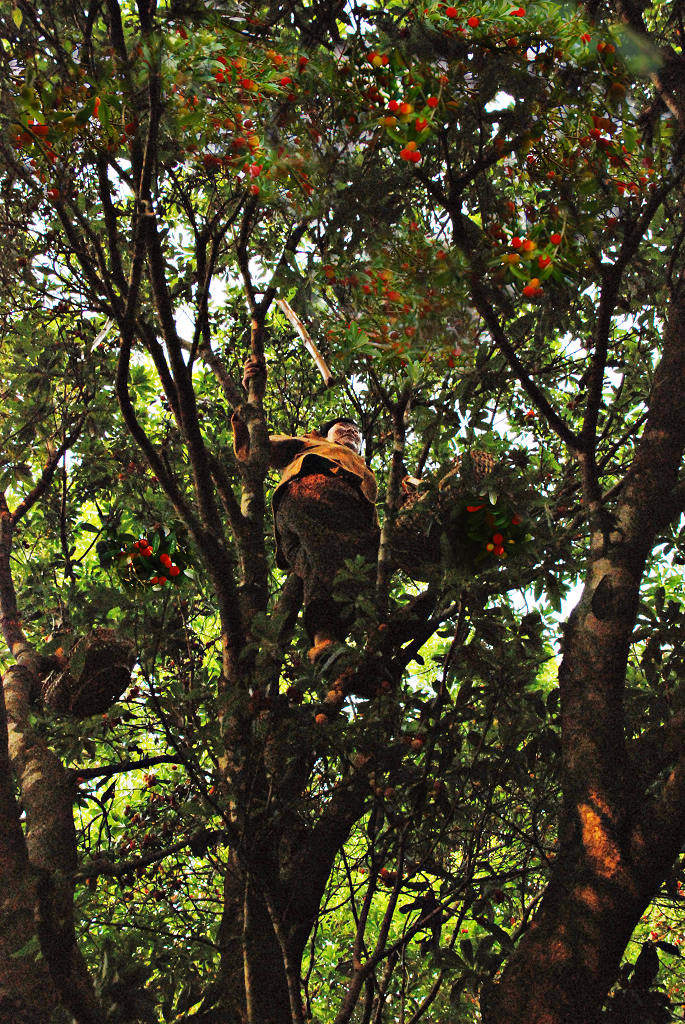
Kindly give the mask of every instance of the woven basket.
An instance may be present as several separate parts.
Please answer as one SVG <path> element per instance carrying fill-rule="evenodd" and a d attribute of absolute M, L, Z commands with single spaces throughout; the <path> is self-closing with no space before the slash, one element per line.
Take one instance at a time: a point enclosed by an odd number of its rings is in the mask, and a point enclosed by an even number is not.
<path fill-rule="evenodd" d="M 452 467 L 440 480 L 438 484 L 439 492 L 453 491 L 457 489 L 462 493 L 469 493 L 480 494 L 486 481 L 497 465 L 497 459 L 490 453 L 478 450 L 472 450 L 455 459 Z"/>
<path fill-rule="evenodd" d="M 108 710 L 128 687 L 135 658 L 135 650 L 132 643 L 119 637 L 113 630 L 98 628 L 76 643 L 70 653 L 68 663 L 62 672 L 52 674 L 46 678 L 42 690 L 43 704 L 54 711 L 81 719 L 96 714 L 101 714 Z"/>

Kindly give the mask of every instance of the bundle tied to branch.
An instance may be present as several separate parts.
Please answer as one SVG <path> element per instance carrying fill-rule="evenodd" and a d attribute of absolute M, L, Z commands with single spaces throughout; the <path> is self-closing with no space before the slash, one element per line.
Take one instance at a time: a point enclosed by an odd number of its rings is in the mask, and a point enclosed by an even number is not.
<path fill-rule="evenodd" d="M 56 667 L 44 677 L 41 688 L 41 694 L 44 706 L 56 712 L 82 718 L 106 712 L 128 687 L 135 658 L 135 647 L 129 640 L 122 639 L 115 631 L 98 627 L 74 645 L 66 660 L 66 664 Z"/>
<path fill-rule="evenodd" d="M 475 500 L 487 490 L 490 479 L 498 464 L 497 459 L 491 453 L 474 449 L 455 459 L 446 473 L 437 481 L 418 481 L 407 477 L 403 483 L 405 496 L 396 521 L 393 535 L 392 548 L 394 564 L 416 579 L 428 581 L 447 561 L 454 562 L 456 531 L 461 533 L 461 527 L 457 522 L 462 514 L 462 508 L 469 499 Z"/>

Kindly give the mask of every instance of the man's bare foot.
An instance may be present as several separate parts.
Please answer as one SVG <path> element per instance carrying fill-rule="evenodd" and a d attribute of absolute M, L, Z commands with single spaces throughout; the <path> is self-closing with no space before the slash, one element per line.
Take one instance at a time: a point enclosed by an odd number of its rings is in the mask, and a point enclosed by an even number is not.
<path fill-rule="evenodd" d="M 314 644 L 308 652 L 308 660 L 313 664 L 327 651 L 328 651 L 335 642 L 331 637 L 318 634 L 314 638 Z"/>

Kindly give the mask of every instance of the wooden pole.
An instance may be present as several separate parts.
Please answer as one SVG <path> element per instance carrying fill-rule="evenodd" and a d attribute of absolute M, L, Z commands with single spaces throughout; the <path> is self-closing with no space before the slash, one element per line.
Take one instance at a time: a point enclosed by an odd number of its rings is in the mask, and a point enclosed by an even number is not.
<path fill-rule="evenodd" d="M 279 299 L 275 302 L 281 309 L 286 317 L 293 326 L 301 338 L 305 346 L 312 356 L 324 380 L 326 386 L 330 386 L 334 382 L 334 378 L 321 354 L 312 340 L 310 335 L 297 315 L 293 310 L 285 299 Z"/>

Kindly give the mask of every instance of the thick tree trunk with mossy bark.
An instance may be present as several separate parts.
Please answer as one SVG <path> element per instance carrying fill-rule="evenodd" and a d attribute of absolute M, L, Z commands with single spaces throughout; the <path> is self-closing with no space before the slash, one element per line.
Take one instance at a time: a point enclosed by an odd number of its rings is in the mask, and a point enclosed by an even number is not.
<path fill-rule="evenodd" d="M 73 911 L 74 873 L 77 864 L 76 841 L 72 810 L 75 792 L 72 780 L 59 759 L 32 726 L 31 712 L 42 691 L 44 660 L 27 641 L 20 624 L 10 565 L 11 548 L 17 513 L 10 513 L 3 496 L 0 507 L 0 621 L 4 637 L 15 662 L 3 676 L 1 756 L 6 757 L 8 766 L 2 778 L 11 779 L 10 767 L 17 781 L 26 818 L 26 834 L 21 836 L 22 851 L 15 829 L 12 844 L 14 867 L 7 861 L 7 873 L 15 872 L 17 891 L 25 893 L 21 908 L 17 908 L 17 924 L 32 915 L 40 953 L 40 974 L 47 974 L 46 998 L 62 1003 L 73 1015 L 78 1024 L 104 1024 L 104 1014 L 76 940 Z M 26 1004 L 29 1009 L 33 1006 L 35 996 L 29 991 Z M 44 1003 L 41 1010 L 45 1021 L 46 1008 Z"/>
<path fill-rule="evenodd" d="M 664 339 L 663 357 L 656 372 L 643 436 L 613 518 L 598 500 L 593 508 L 592 486 L 587 486 L 593 518 L 590 559 L 583 596 L 570 618 L 564 638 L 564 655 L 560 668 L 563 809 L 560 824 L 560 851 L 545 897 L 498 984 L 483 994 L 484 1024 L 590 1024 L 597 1020 L 633 929 L 680 852 L 685 834 L 685 758 L 682 752 L 683 720 L 677 715 L 655 730 L 648 759 L 646 742 L 632 752 L 626 736 L 623 702 L 629 648 L 637 614 L 643 572 L 657 535 L 683 508 L 677 473 L 685 446 L 685 287 L 675 293 Z M 579 453 L 582 471 L 592 480 L 594 459 L 588 450 Z"/>
<path fill-rule="evenodd" d="M 221 1002 L 229 1020 L 249 1024 L 302 1024 L 301 983 L 301 964 L 307 941 L 316 922 L 323 894 L 338 851 L 363 812 L 369 781 L 361 770 L 332 796 L 325 816 L 312 828 L 298 823 L 294 815 L 283 830 L 271 830 L 250 853 L 250 878 L 234 853 L 229 856 L 224 883 L 224 911 L 218 937 L 221 954 Z"/>
<path fill-rule="evenodd" d="M 221 956 L 220 970 L 221 1004 L 229 1020 L 249 1024 L 291 1024 L 292 1020 L 283 957 L 267 908 L 256 887 L 247 885 L 244 873 L 233 855 L 229 855 L 224 884 L 224 911 L 218 937 Z"/>
<path fill-rule="evenodd" d="M 623 953 L 632 933 L 654 892 L 631 863 L 631 849 L 621 849 L 598 808 L 587 808 L 585 825 L 585 855 L 579 864 L 565 863 L 561 855 L 539 910 L 506 968 L 501 983 L 483 994 L 481 1004 L 483 1024 L 595 1024 L 609 990 L 615 982 Z"/>
<path fill-rule="evenodd" d="M 38 896 L 35 876 L 31 870 L 19 819 L 19 812 L 13 789 L 13 778 L 8 757 L 6 717 L 4 699 L 0 688 L 0 1020 L 22 1024 L 44 1024 L 56 1002 L 55 990 L 41 950 L 36 925 Z"/>

